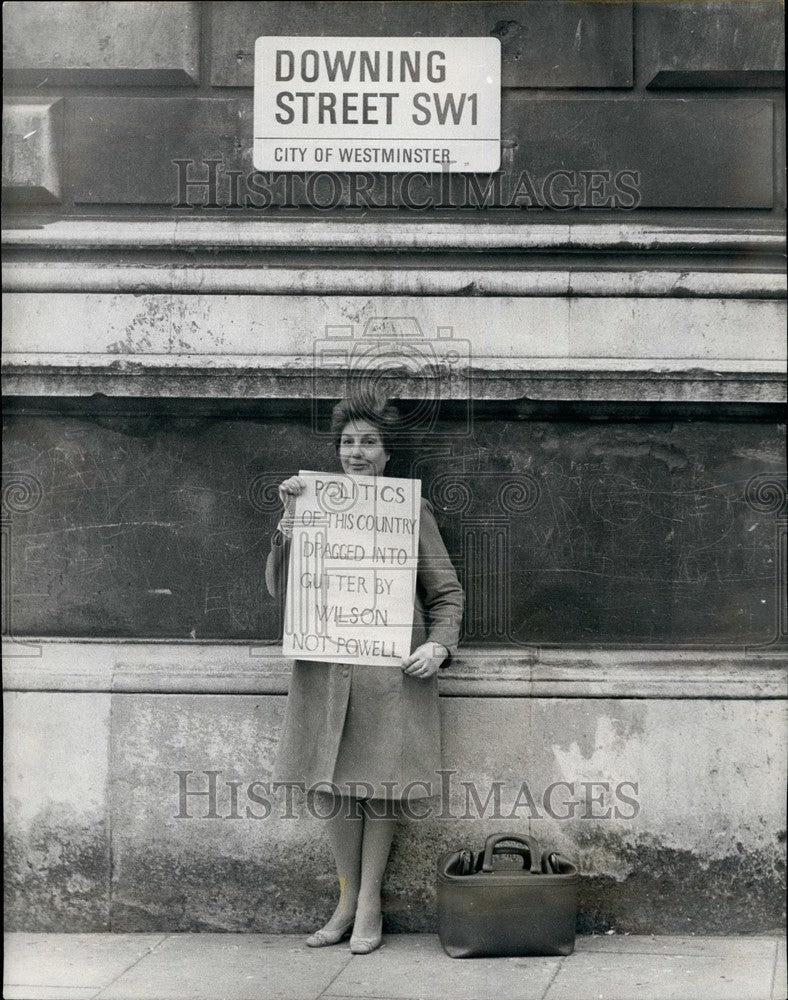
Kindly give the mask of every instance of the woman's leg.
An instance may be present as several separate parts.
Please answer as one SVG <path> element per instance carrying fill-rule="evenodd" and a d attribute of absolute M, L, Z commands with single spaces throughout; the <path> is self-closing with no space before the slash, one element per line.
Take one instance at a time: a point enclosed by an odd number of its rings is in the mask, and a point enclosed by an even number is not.
<path fill-rule="evenodd" d="M 330 815 L 325 821 L 330 844 L 336 865 L 339 882 L 340 896 L 335 911 L 323 930 L 332 933 L 343 929 L 353 921 L 360 887 L 362 858 L 362 843 L 364 823 L 364 815 L 357 799 L 333 799 L 333 809 L 323 809 L 321 804 L 321 813 Z M 330 816 L 331 812 L 335 811 L 340 806 L 335 816 Z"/>
<path fill-rule="evenodd" d="M 381 904 L 381 887 L 393 837 L 398 820 L 396 808 L 392 802 L 373 800 L 364 803 L 363 838 L 361 856 L 361 875 L 353 937 L 374 940 L 380 932 Z"/>

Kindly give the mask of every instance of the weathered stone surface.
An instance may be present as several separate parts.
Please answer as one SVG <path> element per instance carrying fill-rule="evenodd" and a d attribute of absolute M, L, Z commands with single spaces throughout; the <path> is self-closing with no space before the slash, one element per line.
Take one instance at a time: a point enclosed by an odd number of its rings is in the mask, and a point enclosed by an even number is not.
<path fill-rule="evenodd" d="M 88 84 L 133 85 L 194 85 L 199 79 L 199 4 L 191 2 L 97 3 L 65 2 L 10 2 L 3 8 L 4 62 L 8 82 L 31 86 Z"/>
<path fill-rule="evenodd" d="M 113 852 L 113 930 L 224 930 L 274 931 L 289 927 L 296 930 L 309 928 L 316 910 L 330 915 L 329 905 L 335 881 L 327 845 L 321 841 L 319 821 L 306 815 L 298 798 L 287 819 L 283 794 L 252 782 L 269 782 L 286 699 L 278 697 L 114 695 L 111 763 Z M 215 772 L 215 795 L 207 796 L 212 778 L 205 772 Z M 303 874 L 294 879 L 293 864 Z M 234 794 L 228 782 L 239 782 Z"/>
<path fill-rule="evenodd" d="M 632 42 L 632 4 L 627 2 L 614 3 L 594 2 L 566 3 L 543 0 L 537 3 L 500 3 L 484 4 L 482 34 L 490 34 L 500 38 L 502 47 L 502 87 L 573 88 L 631 87 L 633 83 Z"/>
<path fill-rule="evenodd" d="M 638 270 L 617 269 L 585 270 L 581 263 L 563 268 L 542 269 L 474 267 L 445 269 L 426 265 L 419 267 L 362 265 L 351 267 L 273 267 L 262 251 L 254 266 L 217 266 L 216 260 L 187 268 L 122 262 L 94 264 L 61 260 L 6 262 L 3 274 L 4 290 L 16 292 L 93 292 L 116 293 L 128 291 L 154 293 L 177 289 L 182 292 L 320 295 L 403 295 L 546 296 L 558 294 L 606 297 L 642 296 L 785 299 L 787 279 L 783 273 L 728 270 L 708 271 L 686 271 L 676 264 L 670 269 Z M 302 230 L 304 241 L 310 235 Z"/>
<path fill-rule="evenodd" d="M 440 693 L 450 697 L 528 697 L 735 698 L 785 699 L 788 694 L 788 668 L 780 648 L 750 649 L 723 648 L 716 643 L 706 648 L 587 646 L 472 646 L 463 643 L 449 665 L 441 669 L 438 680 Z M 287 693 L 291 666 L 277 641 L 268 642 L 95 639 L 56 639 L 39 637 L 24 643 L 3 638 L 2 653 L 5 659 L 3 681 L 7 691 L 87 691 L 129 693 L 256 694 L 283 695 Z M 39 655 L 17 655 L 32 648 Z"/>
<path fill-rule="evenodd" d="M 784 34 L 784 4 L 772 0 L 741 3 L 712 0 L 712 2 L 642 2 L 637 4 L 637 55 L 644 83 L 653 88 L 776 87 L 783 85 L 785 63 Z"/>
<path fill-rule="evenodd" d="M 688 265 L 714 259 L 724 271 L 738 271 L 741 277 L 768 272 L 781 273 L 786 243 L 784 227 L 772 216 L 746 217 L 716 215 L 602 219 L 586 214 L 581 220 L 566 215 L 552 216 L 535 226 L 530 216 L 486 218 L 481 222 L 437 215 L 387 221 L 385 217 L 349 217 L 338 227 L 333 219 L 311 219 L 309 225 L 292 225 L 292 216 L 281 215 L 263 220 L 233 215 L 200 216 L 186 213 L 175 216 L 131 219 L 123 217 L 87 218 L 45 218 L 34 230 L 11 220 L 1 236 L 4 248 L 32 263 L 51 250 L 56 265 L 71 260 L 70 252 L 87 250 L 106 255 L 108 264 L 126 263 L 129 247 L 148 254 L 177 246 L 195 257 L 195 262 L 225 268 L 234 252 L 275 252 L 274 258 L 259 257 L 259 266 L 286 264 L 292 260 L 287 251 L 308 251 L 310 261 L 329 259 L 331 268 L 355 261 L 367 266 L 377 253 L 382 267 L 417 260 L 432 269 L 445 262 L 445 253 L 457 254 L 462 267 L 471 259 L 486 270 L 495 263 L 527 262 L 529 274 L 545 270 L 541 254 L 549 254 L 550 266 L 583 267 L 590 282 L 619 265 L 637 271 L 647 267 L 650 274 L 663 274 L 662 265 L 648 267 L 657 253 L 665 267 L 673 267 L 698 280 L 714 280 L 714 272 L 691 271 Z M 358 251 L 363 259 L 344 257 L 344 251 Z M 332 257 L 315 258 L 315 252 L 332 251 Z M 753 269 L 741 272 L 743 255 Z M 415 259 L 400 254 L 416 251 Z M 738 297 L 731 288 L 724 295 Z M 90 263 L 83 273 L 91 273 Z"/>
<path fill-rule="evenodd" d="M 627 173 L 627 184 L 635 189 L 634 204 L 619 203 L 619 207 L 700 208 L 767 208 L 773 205 L 773 103 L 767 100 L 555 101 L 532 101 L 522 91 L 505 94 L 502 109 L 502 137 L 514 143 L 510 160 L 504 147 L 504 169 L 513 179 L 526 172 L 546 203 L 556 208 L 594 207 L 594 197 L 587 192 L 592 179 L 584 171 L 602 172 L 595 185 L 602 190 L 595 207 L 611 207 L 610 179 Z"/>
<path fill-rule="evenodd" d="M 172 206 L 179 200 L 177 159 L 195 161 L 200 166 L 204 160 L 218 160 L 228 168 L 251 172 L 252 125 L 250 100 L 197 99 L 153 97 L 149 98 L 77 98 L 70 100 L 67 129 L 75 201 L 86 203 L 161 204 Z M 202 200 L 205 189 L 190 192 Z M 195 174 L 195 168 L 190 168 L 190 176 Z"/>
<path fill-rule="evenodd" d="M 62 186 L 61 165 L 63 133 L 63 101 L 59 100 L 43 103 L 9 103 L 4 105 L 3 112 L 2 185 L 4 200 L 50 203 L 60 202 Z"/>
<path fill-rule="evenodd" d="M 615 930 L 642 933 L 759 933 L 779 926 L 783 898 L 780 833 L 784 828 L 784 704 L 751 702 L 512 699 L 443 699 L 444 767 L 453 771 L 445 799 L 434 799 L 431 816 L 404 820 L 397 834 L 383 893 L 388 931 L 421 931 L 434 929 L 434 862 L 441 851 L 465 842 L 476 848 L 493 829 L 528 832 L 577 861 L 585 874 L 580 893 L 580 926 L 587 931 Z M 335 876 L 320 819 L 309 815 L 297 793 L 288 819 L 281 791 L 275 796 L 259 786 L 254 790 L 272 811 L 262 819 L 267 807 L 248 796 L 251 781 L 269 781 L 284 699 L 267 697 L 115 695 L 113 703 L 113 927 L 118 930 L 198 930 L 303 931 L 319 924 L 334 907 Z M 209 772 L 216 772 L 216 796 L 191 795 L 180 820 L 179 771 L 187 771 L 190 791 L 209 792 Z M 526 783 L 535 806 L 527 805 L 522 783 Z M 747 734 L 760 733 L 756 746 Z"/>
<path fill-rule="evenodd" d="M 165 358 L 186 369 L 220 357 L 227 369 L 242 365 L 322 373 L 350 363 L 338 361 L 340 349 L 348 352 L 355 343 L 367 344 L 381 333 L 393 344 L 394 328 L 384 328 L 388 317 L 406 317 L 424 349 L 392 347 L 391 360 L 421 373 L 442 351 L 437 328 L 449 330 L 459 352 L 458 371 L 467 374 L 468 365 L 481 371 L 503 359 L 512 371 L 528 367 L 532 359 L 556 359 L 565 364 L 586 359 L 682 359 L 712 364 L 728 359 L 781 363 L 785 356 L 784 325 L 785 301 L 748 299 L 510 297 L 470 298 L 451 296 L 349 296 L 321 298 L 291 295 L 81 294 L 45 293 L 6 293 L 4 323 L 5 353 L 28 362 L 53 363 L 70 364 L 69 355 L 90 355 L 94 365 L 129 356 L 141 362 Z M 335 331 L 333 341 L 324 334 L 328 327 Z"/>
<path fill-rule="evenodd" d="M 104 694 L 7 692 L 4 696 L 6 873 L 5 878 L 6 919 L 14 929 L 36 931 L 100 931 L 109 929 L 109 881 L 110 865 L 108 812 L 109 725 L 110 696 Z"/>
<path fill-rule="evenodd" d="M 418 211 L 451 197 L 449 204 L 566 210 L 582 208 L 632 210 L 638 208 L 764 208 L 773 206 L 773 104 L 767 100 L 557 100 L 531 100 L 524 90 L 505 92 L 502 106 L 503 172 L 490 178 L 465 175 L 452 177 L 450 192 L 434 186 L 425 193 L 425 179 L 418 174 L 383 191 L 384 177 L 369 174 L 369 194 L 373 205 L 402 206 Z M 306 204 L 325 209 L 353 203 L 351 174 L 340 172 L 336 179 L 300 173 L 252 176 L 252 99 L 161 99 L 83 98 L 71 100 L 67 127 L 75 202 L 88 203 L 153 204 L 260 209 Z M 480 190 L 473 199 L 470 184 Z"/>
<path fill-rule="evenodd" d="M 780 702 L 506 698 L 442 698 L 445 777 L 436 776 L 431 813 L 405 818 L 398 831 L 384 887 L 387 931 L 434 930 L 434 863 L 441 851 L 465 842 L 476 848 L 491 831 L 527 832 L 578 862 L 582 872 L 579 925 L 584 932 L 680 933 L 764 933 L 780 926 L 784 875 L 780 837 L 784 838 L 785 705 Z M 14 726 L 8 761 L 7 815 L 12 846 L 24 841 L 27 851 L 9 853 L 10 927 L 31 930 L 95 930 L 112 924 L 113 930 L 305 931 L 330 915 L 335 893 L 335 876 L 322 824 L 296 792 L 288 809 L 284 792 L 268 788 L 285 699 L 271 696 L 33 694 L 7 695 L 6 719 Z M 78 816 L 83 828 L 112 829 L 113 887 L 110 915 L 107 850 L 100 877 L 88 877 L 63 843 Z M 110 696 L 112 701 L 111 747 L 107 746 Z M 45 865 L 50 850 L 57 865 Z"/>
<path fill-rule="evenodd" d="M 424 2 L 416 5 L 406 2 L 336 4 L 303 2 L 255 4 L 231 2 L 213 5 L 211 83 L 215 86 L 253 86 L 254 40 L 261 35 L 386 36 L 495 36 L 502 42 L 502 87 L 628 87 L 632 85 L 632 5 L 626 2 L 610 4 L 600 2 L 476 3 L 449 2 Z"/>

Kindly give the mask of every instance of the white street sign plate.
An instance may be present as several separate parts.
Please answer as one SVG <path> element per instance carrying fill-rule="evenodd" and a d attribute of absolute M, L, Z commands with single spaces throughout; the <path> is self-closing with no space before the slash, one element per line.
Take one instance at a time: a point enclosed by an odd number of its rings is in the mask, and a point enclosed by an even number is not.
<path fill-rule="evenodd" d="M 414 172 L 494 172 L 500 167 L 500 41 L 494 37 L 392 38 L 270 36 L 256 39 L 255 53 L 253 166 L 259 171 Z"/>

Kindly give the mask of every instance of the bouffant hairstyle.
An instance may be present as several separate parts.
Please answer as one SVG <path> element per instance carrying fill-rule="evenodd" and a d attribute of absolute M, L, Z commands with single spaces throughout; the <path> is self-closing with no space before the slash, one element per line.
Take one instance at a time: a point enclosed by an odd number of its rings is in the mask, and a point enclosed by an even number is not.
<path fill-rule="evenodd" d="M 333 407 L 331 419 L 331 432 L 335 449 L 339 451 L 342 433 L 348 422 L 360 420 L 367 421 L 379 430 L 384 450 L 393 456 L 395 448 L 395 443 L 400 417 L 398 409 L 383 395 L 371 392 L 367 393 L 359 393 L 341 400 Z"/>

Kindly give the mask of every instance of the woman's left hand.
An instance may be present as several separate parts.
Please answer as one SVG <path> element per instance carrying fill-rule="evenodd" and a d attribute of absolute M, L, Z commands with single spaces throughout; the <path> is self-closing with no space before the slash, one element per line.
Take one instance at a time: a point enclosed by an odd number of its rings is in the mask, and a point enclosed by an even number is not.
<path fill-rule="evenodd" d="M 440 666 L 448 656 L 448 651 L 443 645 L 433 642 L 427 642 L 416 648 L 411 655 L 402 661 L 402 669 L 405 674 L 423 679 L 427 679 L 437 672 Z"/>

